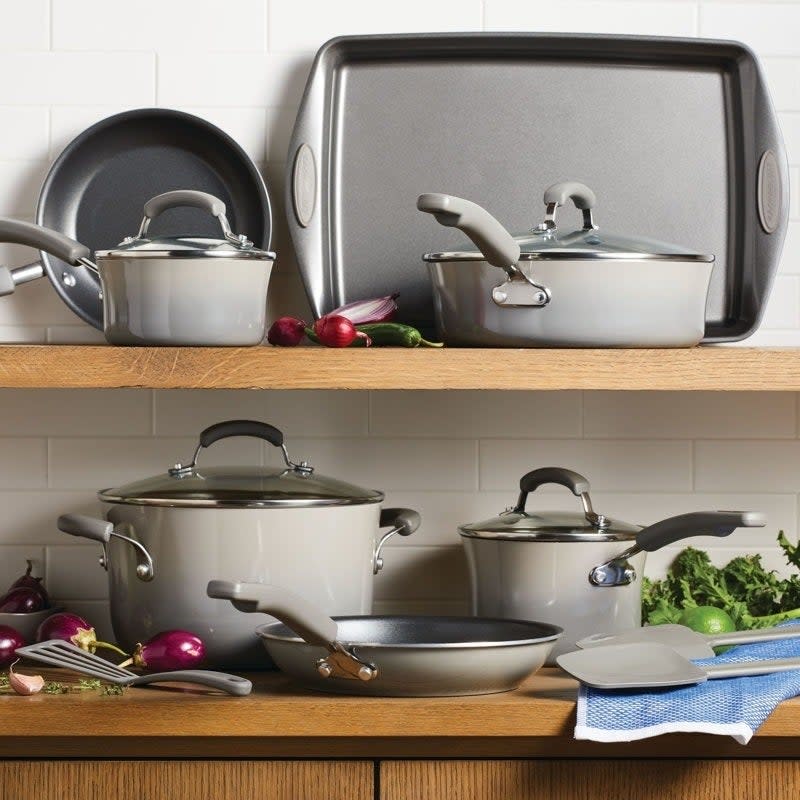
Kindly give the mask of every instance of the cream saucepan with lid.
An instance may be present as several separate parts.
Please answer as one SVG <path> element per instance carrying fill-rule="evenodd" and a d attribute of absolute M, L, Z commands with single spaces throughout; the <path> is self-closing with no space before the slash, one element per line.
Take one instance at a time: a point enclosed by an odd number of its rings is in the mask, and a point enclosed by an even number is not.
<path fill-rule="evenodd" d="M 230 420 L 204 429 L 190 464 L 179 463 L 160 474 L 98 493 L 104 507 L 105 519 L 66 514 L 58 519 L 62 532 L 102 542 L 102 564 L 108 572 L 112 623 L 116 639 L 127 650 L 158 632 L 175 628 L 193 631 L 205 641 L 209 663 L 219 668 L 263 667 L 265 659 L 252 625 L 228 604 L 215 603 L 205 595 L 208 582 L 221 574 L 239 577 L 239 581 L 271 583 L 303 596 L 331 615 L 369 614 L 372 609 L 373 577 L 383 566 L 382 548 L 390 536 L 412 534 L 420 524 L 419 514 L 409 509 L 381 509 L 384 493 L 320 474 L 311 464 L 291 460 L 280 430 L 255 420 Z M 207 466 L 204 450 L 220 440 L 236 436 L 256 437 L 280 450 L 283 466 Z"/>
<path fill-rule="evenodd" d="M 595 223 L 594 210 L 597 203 L 593 190 L 579 182 L 560 182 L 544 192 L 545 220 L 522 235 L 512 236 L 492 215 L 471 201 L 443 194 L 422 194 L 418 199 L 417 208 L 434 216 L 444 226 L 460 228 L 472 241 L 477 249 L 426 253 L 423 257 L 429 268 L 439 335 L 450 345 L 517 347 L 678 347 L 696 345 L 704 336 L 706 300 L 715 256 L 697 253 L 683 247 L 638 237 L 609 234 Z M 557 222 L 557 211 L 571 199 L 582 214 L 582 227 L 576 230 L 562 228 Z"/>
<path fill-rule="evenodd" d="M 520 495 L 515 505 L 492 519 L 459 527 L 469 566 L 472 597 L 472 610 L 475 615 L 540 620 L 561 626 L 565 632 L 550 657 L 550 664 L 560 653 L 574 650 L 576 640 L 598 632 L 615 633 L 641 625 L 641 584 L 646 554 L 691 536 L 727 536 L 740 527 L 764 527 L 765 515 L 755 512 L 729 511 L 703 511 L 674 516 L 645 527 L 609 518 L 593 509 L 588 480 L 574 471 L 557 467 L 546 467 L 529 472 L 520 479 Z M 583 504 L 580 512 L 527 510 L 528 495 L 547 483 L 566 486 Z"/>
<path fill-rule="evenodd" d="M 59 233 L 34 224 L 10 219 L 0 219 L 0 241 L 18 243 L 38 248 L 72 265 L 96 271 L 100 280 L 104 314 L 104 333 L 108 343 L 122 345 L 240 346 L 260 344 L 265 335 L 267 290 L 275 253 L 254 247 L 246 235 L 233 233 L 227 220 L 225 203 L 208 193 L 190 190 L 176 190 L 153 197 L 144 206 L 144 216 L 136 235 L 128 237 L 115 249 L 98 251 L 93 262 L 89 248 Z M 182 206 L 196 207 L 209 212 L 219 221 L 221 238 L 198 237 L 192 235 L 149 237 L 150 222 L 169 209 Z M 0 271 L 0 295 L 13 290 L 14 281 L 10 271 Z M 75 280 L 74 276 L 65 274 L 64 281 Z"/>

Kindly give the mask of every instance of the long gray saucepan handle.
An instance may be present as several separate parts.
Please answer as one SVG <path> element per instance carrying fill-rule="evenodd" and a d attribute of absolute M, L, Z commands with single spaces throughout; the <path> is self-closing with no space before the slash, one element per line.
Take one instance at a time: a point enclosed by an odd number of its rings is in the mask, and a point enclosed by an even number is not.
<path fill-rule="evenodd" d="M 8 218 L 0 218 L 0 242 L 23 245 L 47 252 L 62 260 L 75 266 L 81 265 L 91 257 L 91 251 L 87 247 L 56 231 L 31 223 Z M 35 263 L 12 269 L 0 266 L 0 297 L 13 293 L 17 285 L 42 277 L 45 273 L 40 263 Z"/>
<path fill-rule="evenodd" d="M 726 537 L 739 527 L 764 527 L 766 520 L 765 514 L 758 512 L 722 511 L 707 511 L 683 514 L 660 521 L 643 529 L 636 537 L 636 544 L 641 550 L 652 552 L 680 540 L 696 536 L 709 536 Z"/>
<path fill-rule="evenodd" d="M 800 670 L 800 657 L 779 659 L 751 661 L 747 662 L 707 665 L 697 665 L 705 671 L 709 679 L 753 676 L 796 670 Z"/>
<path fill-rule="evenodd" d="M 303 598 L 283 588 L 265 584 L 228 581 L 222 580 L 211 580 L 206 588 L 209 597 L 230 600 L 237 609 L 244 612 L 258 612 L 272 615 L 284 623 L 308 643 L 330 649 L 337 637 L 338 625 L 325 612 Z"/>
<path fill-rule="evenodd" d="M 800 625 L 738 631 L 716 634 L 707 634 L 703 635 L 707 642 L 713 647 L 724 645 L 733 645 L 753 643 L 784 640 L 795 638 L 800 638 Z"/>
<path fill-rule="evenodd" d="M 175 671 L 137 675 L 127 682 L 127 686 L 142 686 L 155 683 L 182 682 L 205 686 L 236 696 L 244 696 L 249 695 L 252 689 L 252 682 L 240 676 L 215 671 L 195 670 L 181 670 Z"/>
<path fill-rule="evenodd" d="M 479 205 L 465 199 L 449 195 L 436 193 L 428 193 L 418 196 L 417 207 L 420 211 L 432 214 L 441 225 L 458 228 L 468 236 L 483 254 L 489 264 L 507 270 L 515 268 L 520 256 L 520 248 L 517 242 L 499 221 Z"/>

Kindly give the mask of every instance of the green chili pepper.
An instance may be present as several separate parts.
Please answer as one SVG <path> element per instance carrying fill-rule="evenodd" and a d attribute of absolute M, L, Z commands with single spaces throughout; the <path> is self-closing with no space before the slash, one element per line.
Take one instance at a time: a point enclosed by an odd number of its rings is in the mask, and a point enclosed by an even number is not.
<path fill-rule="evenodd" d="M 357 330 L 365 333 L 370 337 L 373 346 L 393 346 L 411 348 L 420 347 L 444 347 L 443 343 L 436 343 L 425 340 L 417 329 L 409 325 L 392 322 L 384 322 L 359 325 L 355 326 Z M 311 328 L 306 328 L 305 333 L 312 342 L 319 343 L 319 339 Z M 358 338 L 349 347 L 365 347 L 364 339 Z"/>

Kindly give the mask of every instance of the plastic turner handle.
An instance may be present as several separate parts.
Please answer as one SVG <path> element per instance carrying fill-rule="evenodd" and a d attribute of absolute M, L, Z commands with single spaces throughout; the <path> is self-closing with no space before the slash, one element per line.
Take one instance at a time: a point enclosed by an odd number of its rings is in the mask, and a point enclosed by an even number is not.
<path fill-rule="evenodd" d="M 713 646 L 724 645 L 732 645 L 783 640 L 795 638 L 800 638 L 800 624 L 792 626 L 738 631 L 709 635 L 705 635 L 705 639 Z"/>
<path fill-rule="evenodd" d="M 154 673 L 134 676 L 126 685 L 133 686 L 142 686 L 154 683 L 177 682 L 183 682 L 210 687 L 235 696 L 245 696 L 251 693 L 252 687 L 251 681 L 235 675 L 215 671 L 197 670 L 181 670 L 177 671 Z"/>
<path fill-rule="evenodd" d="M 211 580 L 206 588 L 209 597 L 230 600 L 237 609 L 244 612 L 259 612 L 269 614 L 282 621 L 308 643 L 330 649 L 337 637 L 338 625 L 324 611 L 301 597 L 283 588 L 266 584 Z"/>
<path fill-rule="evenodd" d="M 653 524 L 640 531 L 636 538 L 637 547 L 650 553 L 682 539 L 698 536 L 726 537 L 739 527 L 764 527 L 766 520 L 765 514 L 757 512 L 719 511 L 708 511 L 706 512 L 693 512 L 669 518 Z"/>
<path fill-rule="evenodd" d="M 800 657 L 790 658 L 710 665 L 697 665 L 705 671 L 709 679 L 713 679 L 754 676 L 795 670 L 800 670 Z"/>
<path fill-rule="evenodd" d="M 472 202 L 458 197 L 436 193 L 427 193 L 419 196 L 417 202 L 417 208 L 421 211 L 432 214 L 441 225 L 449 227 L 456 227 L 466 234 L 483 254 L 489 264 L 507 271 L 516 265 L 520 256 L 520 248 L 518 243 L 498 220 L 480 206 Z"/>

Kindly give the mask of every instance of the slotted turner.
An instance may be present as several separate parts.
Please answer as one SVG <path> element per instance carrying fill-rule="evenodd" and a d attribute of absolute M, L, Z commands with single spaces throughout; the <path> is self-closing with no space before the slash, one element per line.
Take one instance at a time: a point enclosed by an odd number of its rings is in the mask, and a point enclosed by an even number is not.
<path fill-rule="evenodd" d="M 800 669 L 800 657 L 698 666 L 685 658 L 668 646 L 657 643 L 634 643 L 599 647 L 562 654 L 556 660 L 560 667 L 586 685 L 597 688 L 610 689 L 661 687 L 697 684 L 713 679 L 760 675 Z"/>
<path fill-rule="evenodd" d="M 712 634 L 701 634 L 685 626 L 676 624 L 662 624 L 642 627 L 615 634 L 600 633 L 591 635 L 576 642 L 577 646 L 582 649 L 613 645 L 640 643 L 660 643 L 668 646 L 686 658 L 699 659 L 715 656 L 713 647 L 771 641 L 800 637 L 800 626 L 779 627 Z"/>
<path fill-rule="evenodd" d="M 54 666 L 69 669 L 82 674 L 97 678 L 112 684 L 127 686 L 143 686 L 156 683 L 175 682 L 186 682 L 208 687 L 236 696 L 245 696 L 251 692 L 252 686 L 250 681 L 241 677 L 220 672 L 201 670 L 183 670 L 140 675 L 115 665 L 98 656 L 89 653 L 71 643 L 59 640 L 51 640 L 22 647 L 16 649 L 15 654 Z"/>

